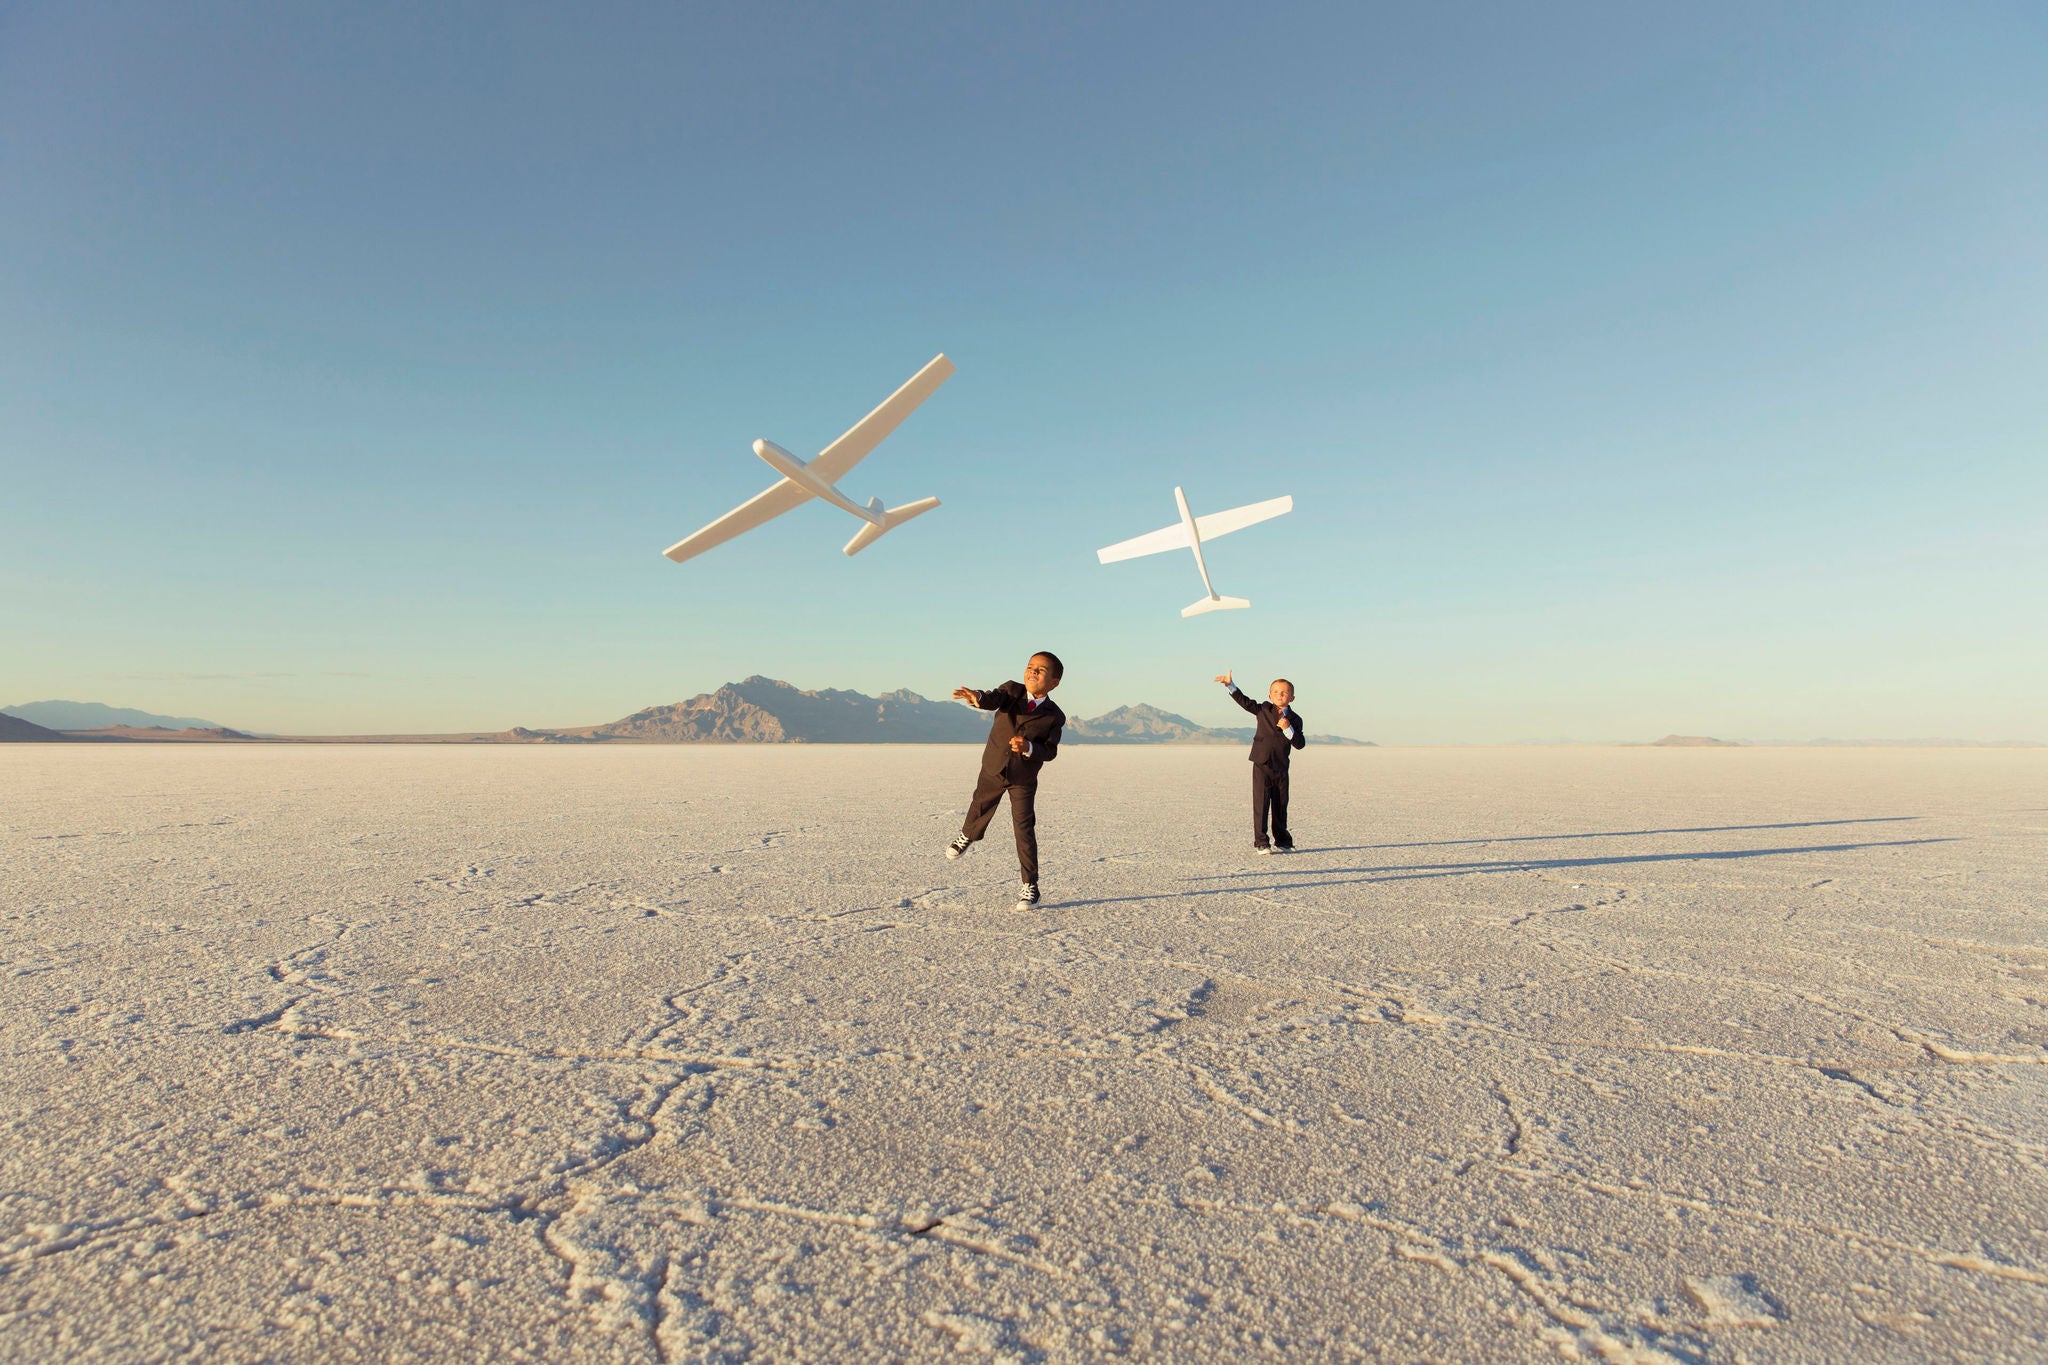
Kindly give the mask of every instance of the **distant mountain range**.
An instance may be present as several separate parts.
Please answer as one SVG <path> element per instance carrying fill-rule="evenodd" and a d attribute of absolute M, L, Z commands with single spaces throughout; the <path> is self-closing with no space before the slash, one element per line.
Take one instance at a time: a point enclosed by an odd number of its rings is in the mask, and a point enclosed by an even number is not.
<path fill-rule="evenodd" d="M 978 743 L 986 738 L 990 715 L 949 700 L 932 700 L 903 688 L 875 697 L 839 689 L 805 690 L 758 674 L 685 701 L 651 707 L 605 724 L 553 729 L 513 728 L 503 732 L 429 735 L 254 736 L 199 719 L 173 717 L 93 702 L 47 701 L 0 708 L 0 742 L 86 740 L 113 741 L 245 742 L 260 739 L 282 742 L 615 743 Z M 1118 707 L 1094 718 L 1069 717 L 1064 737 L 1068 743 L 1137 744 L 1247 744 L 1253 727 L 1208 727 L 1147 704 Z M 1655 747 L 1917 747 L 2040 748 L 2039 742 L 1946 739 L 1751 741 L 1673 734 L 1647 743 Z M 1311 744 L 1348 746 L 1372 743 L 1311 731 Z"/>
<path fill-rule="evenodd" d="M 757 675 L 682 702 L 645 709 L 620 720 L 596 726 L 540 730 L 517 727 L 502 734 L 476 737 L 485 741 L 543 743 L 652 742 L 825 743 L 980 743 L 988 736 L 989 714 L 949 700 L 935 701 L 903 688 L 878 697 L 835 689 L 806 691 L 786 682 Z M 1069 718 L 1065 742 L 1144 744 L 1173 743 L 1249 743 L 1253 728 L 1213 729 L 1149 705 L 1124 706 L 1092 719 Z M 1338 736 L 1311 736 L 1312 742 L 1345 745 L 1361 743 Z"/>
<path fill-rule="evenodd" d="M 534 730 L 522 727 L 488 738 L 529 742 L 671 742 L 810 743 L 887 742 L 960 743 L 981 741 L 987 735 L 988 717 L 950 701 L 936 702 L 902 689 L 877 697 L 835 689 L 808 691 L 758 675 L 681 702 L 647 708 L 617 721 L 585 727 Z"/>
<path fill-rule="evenodd" d="M 682 702 L 644 709 L 616 721 L 591 726 L 550 729 L 515 727 L 505 732 L 449 735 L 274 737 L 289 742 L 362 740 L 485 743 L 982 743 L 987 735 L 991 715 L 950 700 L 932 700 L 903 688 L 877 697 L 839 689 L 808 690 L 758 675 Z M 183 721 L 89 703 L 46 702 L 0 714 L 23 732 L 0 726 L 0 741 L 26 739 L 245 741 L 253 737 L 202 721 Z M 1253 737 L 1253 727 L 1211 728 L 1153 706 L 1123 706 L 1092 719 L 1069 718 L 1065 733 L 1066 742 L 1130 744 L 1245 744 Z M 1312 732 L 1311 744 L 1357 745 L 1362 741 Z M 39 722 L 21 714 L 29 709 L 63 723 Z"/>
<path fill-rule="evenodd" d="M 220 729 L 219 723 L 202 719 L 170 717 L 127 708 L 118 708 L 95 702 L 47 700 L 0 708 L 0 713 L 13 716 L 49 730 L 75 731 L 117 727 L 160 728 L 174 731 Z"/>

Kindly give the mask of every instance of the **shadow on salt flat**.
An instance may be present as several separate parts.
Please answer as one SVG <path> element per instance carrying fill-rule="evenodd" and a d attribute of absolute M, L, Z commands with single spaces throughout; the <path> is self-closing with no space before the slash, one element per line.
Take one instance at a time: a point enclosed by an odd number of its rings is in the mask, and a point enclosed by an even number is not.
<path fill-rule="evenodd" d="M 1894 823 L 1919 820 L 1922 816 L 1900 816 L 1896 817 L 1863 817 L 1826 820 L 1701 827 L 1684 827 L 1546 835 L 1500 836 L 1430 841 L 1400 842 L 1296 850 L 1300 852 L 1341 852 L 1522 842 L 1544 842 L 1577 839 L 1592 839 L 1784 829 L 1799 829 L 1871 823 Z"/>
<path fill-rule="evenodd" d="M 1734 860 L 1905 847 L 1959 841 L 1952 837 L 1778 848 L 1664 853 L 1580 858 L 1503 860 L 1462 863 L 1335 868 L 1302 872 L 1309 880 L 1268 881 L 1283 874 L 1274 868 L 1185 879 L 1189 882 L 1259 880 L 1259 885 L 1217 887 L 1147 895 L 1064 901 L 1066 908 L 1253 891 L 1274 891 L 1500 873 L 1673 862 Z"/>

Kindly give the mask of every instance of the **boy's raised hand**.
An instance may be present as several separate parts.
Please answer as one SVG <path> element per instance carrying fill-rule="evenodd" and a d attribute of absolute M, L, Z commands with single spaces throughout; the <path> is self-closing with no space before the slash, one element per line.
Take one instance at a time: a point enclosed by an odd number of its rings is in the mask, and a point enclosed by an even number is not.
<path fill-rule="evenodd" d="M 963 685 L 955 688 L 951 695 L 953 699 L 966 702 L 977 707 L 981 705 L 981 696 L 979 691 Z"/>
<path fill-rule="evenodd" d="M 1233 681 L 1232 671 L 1227 670 L 1225 674 L 1217 676 L 1213 681 L 1227 686 L 1232 685 Z"/>

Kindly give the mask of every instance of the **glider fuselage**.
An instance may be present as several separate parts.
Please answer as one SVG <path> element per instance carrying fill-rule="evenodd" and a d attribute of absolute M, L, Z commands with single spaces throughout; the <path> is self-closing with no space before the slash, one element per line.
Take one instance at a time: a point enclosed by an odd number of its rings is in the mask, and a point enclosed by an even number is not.
<path fill-rule="evenodd" d="M 887 532 L 939 506 L 938 498 L 925 498 L 887 508 L 877 496 L 861 507 L 837 488 L 840 481 L 955 371 L 952 362 L 941 352 L 861 420 L 808 461 L 765 439 L 753 441 L 754 454 L 778 474 L 776 481 L 759 494 L 662 551 L 665 557 L 677 563 L 688 561 L 816 498 L 857 517 L 862 523 L 844 549 L 846 556 L 856 555 Z"/>
<path fill-rule="evenodd" d="M 1186 548 L 1193 553 L 1205 590 L 1205 597 L 1181 611 L 1185 617 L 1221 610 L 1248 608 L 1248 600 L 1217 595 L 1205 560 L 1204 543 L 1292 510 L 1293 501 L 1290 495 L 1198 517 L 1193 514 L 1183 489 L 1177 485 L 1173 490 L 1179 523 L 1097 550 L 1098 561 L 1104 564 Z"/>
<path fill-rule="evenodd" d="M 780 474 L 812 496 L 828 502 L 876 526 L 884 525 L 881 514 L 856 504 L 840 492 L 834 484 L 821 478 L 809 469 L 805 461 L 770 441 L 758 438 L 752 446 L 756 455 Z"/>
<path fill-rule="evenodd" d="M 1175 486 L 1174 493 L 1185 531 L 1209 599 L 1217 599 L 1202 552 L 1200 534 L 1194 517 L 1181 487 Z"/>

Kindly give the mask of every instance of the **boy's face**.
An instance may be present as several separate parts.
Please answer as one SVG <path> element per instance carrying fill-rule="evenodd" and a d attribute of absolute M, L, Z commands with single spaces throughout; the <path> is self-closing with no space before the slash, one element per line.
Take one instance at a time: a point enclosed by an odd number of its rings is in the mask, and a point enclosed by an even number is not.
<path fill-rule="evenodd" d="M 1274 705 L 1282 707 L 1290 705 L 1294 697 L 1294 692 L 1292 686 L 1286 682 L 1277 680 L 1269 687 L 1269 699 Z"/>
<path fill-rule="evenodd" d="M 1044 655 L 1034 655 L 1028 662 L 1023 678 L 1027 690 L 1033 695 L 1044 696 L 1056 687 L 1061 679 L 1053 673 Z"/>

